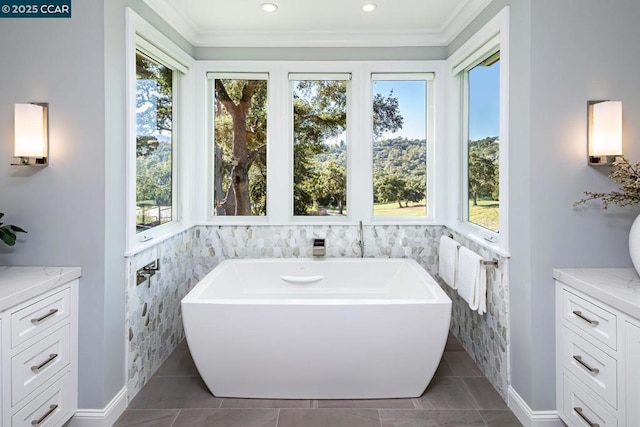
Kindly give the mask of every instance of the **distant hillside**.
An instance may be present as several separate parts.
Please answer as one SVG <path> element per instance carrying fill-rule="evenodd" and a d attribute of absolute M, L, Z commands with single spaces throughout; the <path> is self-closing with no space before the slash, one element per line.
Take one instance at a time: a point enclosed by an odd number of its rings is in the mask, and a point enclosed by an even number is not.
<path fill-rule="evenodd" d="M 388 140 L 375 141 L 373 145 L 374 178 L 386 174 L 396 175 L 409 179 L 411 178 L 422 181 L 426 180 L 426 147 L 425 140 L 410 139 L 402 138 L 396 138 Z"/>
<path fill-rule="evenodd" d="M 498 160 L 499 150 L 499 140 L 497 136 L 493 137 L 488 137 L 480 140 L 474 141 L 469 141 L 469 153 L 477 153 L 480 157 L 490 159 L 494 161 Z"/>

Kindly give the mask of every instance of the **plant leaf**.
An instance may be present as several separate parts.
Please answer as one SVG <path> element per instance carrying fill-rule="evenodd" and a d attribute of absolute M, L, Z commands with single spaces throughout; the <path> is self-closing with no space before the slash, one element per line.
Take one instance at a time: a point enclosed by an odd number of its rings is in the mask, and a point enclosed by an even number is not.
<path fill-rule="evenodd" d="M 0 238 L 3 242 L 9 246 L 14 246 L 16 242 L 16 235 L 12 233 L 4 228 L 0 228 Z"/>

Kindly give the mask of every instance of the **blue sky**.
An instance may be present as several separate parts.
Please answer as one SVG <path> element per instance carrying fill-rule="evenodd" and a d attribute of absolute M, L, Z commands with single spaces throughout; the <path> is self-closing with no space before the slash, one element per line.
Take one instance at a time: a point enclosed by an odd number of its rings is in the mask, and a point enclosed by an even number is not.
<path fill-rule="evenodd" d="M 491 66 L 480 66 L 473 69 L 469 72 L 470 86 L 470 109 L 469 136 L 472 141 L 499 135 L 499 61 Z M 425 139 L 425 121 L 426 83 L 422 81 L 375 81 L 373 87 L 374 95 L 380 93 L 386 97 L 393 88 L 393 95 L 398 98 L 400 112 L 404 119 L 404 124 L 402 129 L 396 133 L 386 133 L 383 138 L 404 137 L 411 139 Z"/>
<path fill-rule="evenodd" d="M 386 97 L 393 88 L 393 96 L 398 99 L 400 112 L 404 119 L 403 128 L 396 133 L 385 133 L 383 137 L 385 139 L 401 136 L 410 139 L 425 139 L 426 131 L 426 82 L 422 81 L 375 81 L 373 85 L 374 96 L 379 93 Z"/>
<path fill-rule="evenodd" d="M 499 61 L 489 66 L 478 66 L 469 71 L 469 135 L 469 139 L 473 141 L 482 139 L 486 137 L 499 136 Z"/>

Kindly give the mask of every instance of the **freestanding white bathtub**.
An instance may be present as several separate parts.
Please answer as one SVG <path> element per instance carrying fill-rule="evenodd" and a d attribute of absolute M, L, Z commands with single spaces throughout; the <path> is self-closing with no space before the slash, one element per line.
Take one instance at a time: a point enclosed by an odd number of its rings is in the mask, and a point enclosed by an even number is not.
<path fill-rule="evenodd" d="M 429 274 L 412 259 L 339 259 L 268 259 L 224 261 L 199 282 L 181 302 L 187 342 L 198 371 L 211 392 L 218 397 L 303 399 L 355 399 L 417 397 L 422 394 L 434 374 L 444 350 L 451 314 L 451 301 Z"/>

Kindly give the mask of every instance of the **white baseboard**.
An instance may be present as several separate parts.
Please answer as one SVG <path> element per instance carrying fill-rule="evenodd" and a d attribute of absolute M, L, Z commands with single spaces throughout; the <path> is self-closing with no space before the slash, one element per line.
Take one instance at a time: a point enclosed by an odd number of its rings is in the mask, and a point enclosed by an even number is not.
<path fill-rule="evenodd" d="M 127 406 L 127 389 L 125 385 L 108 404 L 104 409 L 79 409 L 69 423 L 67 427 L 111 427 L 122 414 Z"/>
<path fill-rule="evenodd" d="M 559 417 L 556 411 L 533 411 L 516 391 L 509 385 L 508 392 L 508 406 L 523 425 L 523 427 L 564 427 L 565 425 Z"/>

